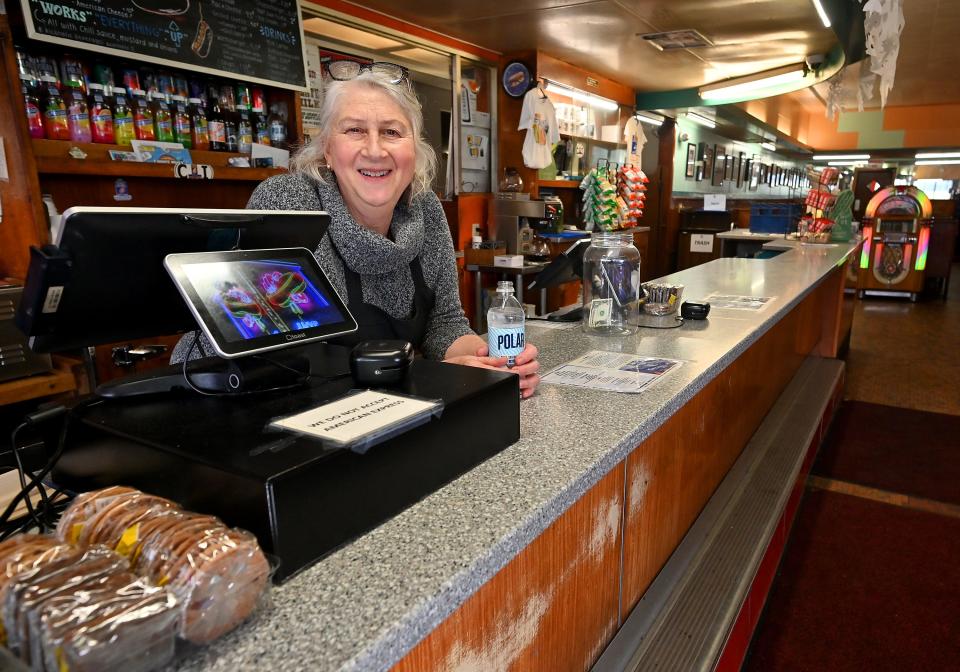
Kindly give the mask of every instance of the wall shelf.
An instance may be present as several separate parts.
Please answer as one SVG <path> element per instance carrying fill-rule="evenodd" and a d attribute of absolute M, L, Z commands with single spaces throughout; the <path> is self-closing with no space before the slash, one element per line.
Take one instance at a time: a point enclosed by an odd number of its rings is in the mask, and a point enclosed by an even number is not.
<path fill-rule="evenodd" d="M 110 160 L 108 150 L 130 151 L 130 147 L 91 143 L 76 143 L 67 141 L 34 139 L 32 143 L 39 174 L 60 174 L 121 177 L 139 177 L 177 179 L 173 173 L 173 164 L 141 163 Z M 284 173 L 284 168 L 245 168 L 230 166 L 227 162 L 229 158 L 243 156 L 235 153 L 190 150 L 194 163 L 213 166 L 214 180 L 242 180 L 259 182 L 273 175 Z M 75 146 L 87 154 L 86 159 L 75 159 L 68 152 Z"/>

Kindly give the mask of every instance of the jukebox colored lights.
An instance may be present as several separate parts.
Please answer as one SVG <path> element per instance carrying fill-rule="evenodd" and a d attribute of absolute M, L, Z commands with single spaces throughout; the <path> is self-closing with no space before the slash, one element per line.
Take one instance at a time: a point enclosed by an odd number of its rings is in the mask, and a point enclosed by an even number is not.
<path fill-rule="evenodd" d="M 929 244 L 930 231 L 930 227 L 923 227 L 920 232 L 918 244 L 918 251 L 915 266 L 915 270 L 920 271 L 925 270 L 926 263 Z"/>
<path fill-rule="evenodd" d="M 873 236 L 873 227 L 869 226 L 863 228 L 863 245 L 861 250 L 860 263 L 860 268 L 865 269 L 869 267 L 870 254 Z"/>

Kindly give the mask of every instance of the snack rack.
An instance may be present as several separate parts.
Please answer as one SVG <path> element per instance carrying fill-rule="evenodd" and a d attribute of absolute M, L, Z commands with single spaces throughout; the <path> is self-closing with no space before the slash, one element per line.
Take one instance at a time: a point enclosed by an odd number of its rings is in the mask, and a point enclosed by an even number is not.
<path fill-rule="evenodd" d="M 827 216 L 836 201 L 835 189 L 839 178 L 839 170 L 835 167 L 826 167 L 819 169 L 811 166 L 806 170 L 812 186 L 805 200 L 805 205 L 809 213 L 801 218 L 798 230 L 798 237 L 802 242 L 811 243 L 830 243 L 834 221 Z"/>

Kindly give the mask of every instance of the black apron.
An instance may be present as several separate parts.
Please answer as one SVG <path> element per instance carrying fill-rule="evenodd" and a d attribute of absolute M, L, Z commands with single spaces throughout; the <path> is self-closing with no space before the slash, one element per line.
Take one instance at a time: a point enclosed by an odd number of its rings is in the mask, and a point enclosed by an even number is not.
<path fill-rule="evenodd" d="M 435 303 L 435 292 L 425 283 L 418 255 L 411 261 L 409 266 L 414 285 L 413 308 L 410 318 L 395 318 L 378 307 L 364 302 L 363 298 L 360 275 L 348 267 L 331 236 L 331 247 L 342 264 L 347 292 L 347 306 L 357 323 L 359 328 L 354 332 L 326 341 L 339 345 L 351 347 L 362 341 L 380 339 L 397 339 L 410 342 L 415 350 L 419 351 L 427 330 L 428 320 Z"/>

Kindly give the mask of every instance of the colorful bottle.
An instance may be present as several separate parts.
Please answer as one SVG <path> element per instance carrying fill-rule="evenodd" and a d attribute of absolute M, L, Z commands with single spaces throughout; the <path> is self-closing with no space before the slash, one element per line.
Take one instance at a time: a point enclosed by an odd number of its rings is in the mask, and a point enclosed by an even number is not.
<path fill-rule="evenodd" d="M 84 96 L 87 94 L 86 86 L 87 82 L 86 69 L 83 63 L 77 58 L 69 54 L 63 56 L 60 61 L 61 73 L 61 79 L 64 89 L 71 88 L 79 89 Z"/>
<path fill-rule="evenodd" d="M 132 97 L 133 92 L 141 89 L 138 72 L 134 69 L 125 69 L 122 74 L 124 86 Z"/>
<path fill-rule="evenodd" d="M 173 132 L 175 141 L 181 143 L 185 148 L 192 149 L 191 121 L 186 99 L 180 95 L 173 95 L 170 107 L 173 123 Z"/>
<path fill-rule="evenodd" d="M 262 108 L 254 107 L 253 112 L 252 119 L 254 127 L 254 142 L 264 145 L 270 145 L 269 124 L 266 116 Z"/>
<path fill-rule="evenodd" d="M 68 117 L 68 124 L 71 142 L 88 143 L 92 141 L 92 137 L 89 113 L 84 92 L 81 88 L 74 86 L 69 89 L 66 94 Z"/>
<path fill-rule="evenodd" d="M 114 97 L 113 106 L 114 132 L 114 141 L 117 145 L 126 146 L 130 146 L 133 139 L 136 139 L 133 111 L 127 101 L 127 93 L 125 88 L 116 86 L 113 90 Z"/>
<path fill-rule="evenodd" d="M 287 131 L 285 122 L 279 114 L 273 112 L 269 117 L 268 123 L 270 144 L 276 147 L 282 148 L 286 148 L 287 140 Z"/>
<path fill-rule="evenodd" d="M 112 111 L 104 93 L 104 85 L 97 83 L 90 83 L 88 88 L 90 92 L 89 101 L 89 110 L 92 140 L 96 143 L 115 144 L 114 120 Z"/>
<path fill-rule="evenodd" d="M 207 117 L 204 111 L 201 98 L 194 97 L 189 99 L 189 108 L 191 132 L 191 139 L 192 149 L 207 151 L 211 149 Z"/>
<path fill-rule="evenodd" d="M 210 149 L 214 151 L 226 151 L 227 146 L 226 133 L 226 128 L 223 115 L 220 106 L 218 96 L 214 94 L 208 96 L 209 106 L 207 113 L 208 129 Z"/>
<path fill-rule="evenodd" d="M 132 101 L 135 135 L 136 139 L 141 140 L 153 141 L 157 140 L 154 125 L 154 115 L 143 90 L 136 90 L 132 92 Z"/>
<path fill-rule="evenodd" d="M 43 115 L 41 111 L 41 104 L 35 92 L 33 75 L 27 72 L 21 72 L 19 76 L 21 81 L 21 89 L 23 96 L 29 132 L 32 138 L 45 138 L 43 120 Z"/>
<path fill-rule="evenodd" d="M 255 87 L 251 89 L 251 109 L 255 110 L 259 109 L 262 114 L 266 107 L 266 101 L 263 89 L 259 87 Z"/>
<path fill-rule="evenodd" d="M 155 134 L 155 140 L 162 142 L 174 142 L 173 122 L 171 112 L 164 93 L 158 91 L 150 94 L 150 105 L 153 115 Z"/>
<path fill-rule="evenodd" d="M 45 134 L 48 139 L 61 140 L 70 140 L 70 130 L 68 122 L 66 105 L 58 87 L 57 79 L 51 75 L 45 75 L 41 77 L 44 90 L 43 107 L 43 122 Z"/>
<path fill-rule="evenodd" d="M 253 133 L 253 128 L 249 111 L 242 109 L 238 112 L 237 137 L 238 152 L 248 154 L 252 153 Z"/>
<path fill-rule="evenodd" d="M 237 111 L 250 110 L 251 108 L 251 99 L 250 88 L 244 84 L 237 84 L 236 89 L 236 97 L 235 99 Z"/>

